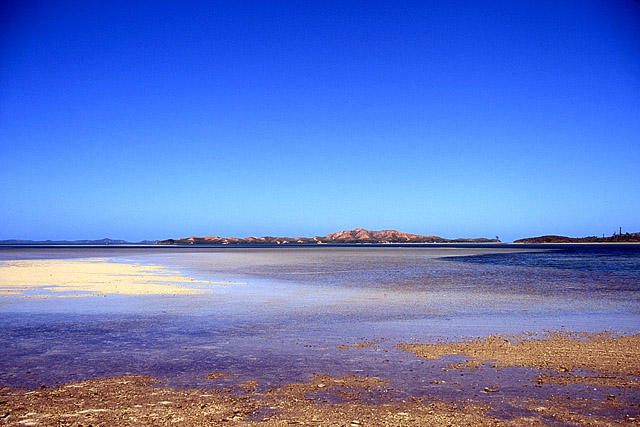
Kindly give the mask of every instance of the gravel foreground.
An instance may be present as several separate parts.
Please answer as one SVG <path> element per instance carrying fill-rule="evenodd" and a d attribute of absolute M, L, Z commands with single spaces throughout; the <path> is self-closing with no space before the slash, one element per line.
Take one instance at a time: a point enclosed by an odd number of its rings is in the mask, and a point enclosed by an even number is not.
<path fill-rule="evenodd" d="M 606 333 L 595 334 L 560 332 L 550 332 L 544 334 L 498 335 L 459 342 L 445 342 L 432 344 L 402 343 L 398 347 L 428 361 L 452 354 L 467 356 L 464 362 L 449 365 L 445 368 L 452 378 L 470 371 L 495 370 L 524 367 L 536 370 L 535 380 L 508 380 L 520 387 L 549 389 L 541 398 L 521 397 L 518 392 L 502 393 L 507 384 L 493 383 L 479 388 L 477 398 L 457 399 L 455 395 L 444 398 L 431 395 L 411 396 L 397 392 L 386 379 L 366 376 L 334 376 L 318 374 L 306 381 L 263 390 L 256 381 L 244 379 L 233 386 L 216 389 L 180 389 L 163 386 L 161 381 L 145 376 L 130 376 L 90 380 L 34 390 L 0 389 L 0 426 L 113 426 L 117 425 L 168 426 L 252 425 L 269 426 L 303 425 L 316 426 L 562 426 L 588 425 L 597 426 L 640 425 L 640 335 L 623 336 Z M 210 380 L 234 375 L 231 373 L 210 373 Z M 573 391 L 561 395 L 553 392 L 560 389 Z M 376 348 L 374 342 L 359 347 Z M 598 393 L 584 393 L 588 389 Z"/>

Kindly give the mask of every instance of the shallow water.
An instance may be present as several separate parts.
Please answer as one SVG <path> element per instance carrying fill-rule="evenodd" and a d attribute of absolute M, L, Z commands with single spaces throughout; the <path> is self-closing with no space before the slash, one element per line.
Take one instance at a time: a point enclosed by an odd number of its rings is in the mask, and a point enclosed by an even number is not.
<path fill-rule="evenodd" d="M 237 377 L 207 380 L 206 375 L 213 372 L 230 372 L 244 378 L 258 379 L 263 387 L 308 379 L 314 373 L 373 375 L 396 379 L 396 386 L 402 393 L 459 393 L 460 384 L 434 385 L 430 381 L 442 374 L 442 362 L 425 362 L 393 347 L 400 341 L 429 340 L 526 331 L 561 330 L 637 332 L 640 328 L 640 246 L 530 246 L 429 246 L 192 248 L 0 248 L 0 260 L 98 258 L 168 266 L 191 278 L 241 283 L 211 287 L 210 295 L 129 296 L 113 295 L 85 298 L 32 299 L 16 296 L 0 297 L 0 349 L 0 386 L 34 387 L 84 379 L 129 374 L 145 374 L 164 379 L 170 385 L 209 387 L 233 382 Z M 370 349 L 339 350 L 337 346 L 377 339 L 386 339 Z M 474 394 L 473 387 L 461 387 Z"/>

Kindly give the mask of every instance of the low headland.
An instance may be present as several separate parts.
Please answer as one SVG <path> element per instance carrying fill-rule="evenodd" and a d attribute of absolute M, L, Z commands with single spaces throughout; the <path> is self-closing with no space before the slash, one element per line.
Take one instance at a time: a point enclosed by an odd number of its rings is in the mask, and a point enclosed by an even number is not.
<path fill-rule="evenodd" d="M 555 235 L 546 235 L 537 237 L 533 237 L 516 240 L 512 243 L 525 244 L 559 243 L 635 243 L 640 242 L 640 232 L 634 233 L 621 233 L 606 237 L 598 237 L 594 236 L 582 237 L 571 237 Z"/>

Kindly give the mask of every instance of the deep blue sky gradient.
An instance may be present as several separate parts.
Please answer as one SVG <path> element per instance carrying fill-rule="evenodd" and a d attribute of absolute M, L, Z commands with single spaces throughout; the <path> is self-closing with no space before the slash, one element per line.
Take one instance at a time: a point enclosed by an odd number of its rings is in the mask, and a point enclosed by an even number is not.
<path fill-rule="evenodd" d="M 630 0 L 441 2 L 301 1 L 106 2 L 86 1 L 4 1 L 0 13 L 0 239 L 74 239 L 112 237 L 134 241 L 209 234 L 244 237 L 251 235 L 321 235 L 349 228 L 392 229 L 448 237 L 500 237 L 503 241 L 549 233 L 578 236 L 640 230 L 640 2 Z"/>

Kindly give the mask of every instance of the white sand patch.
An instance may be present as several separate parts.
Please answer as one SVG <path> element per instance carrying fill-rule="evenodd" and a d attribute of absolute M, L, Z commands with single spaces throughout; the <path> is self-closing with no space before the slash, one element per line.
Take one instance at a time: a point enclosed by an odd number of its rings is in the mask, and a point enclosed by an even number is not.
<path fill-rule="evenodd" d="M 186 277 L 179 272 L 157 265 L 144 265 L 120 262 L 111 262 L 107 259 L 82 259 L 80 260 L 21 260 L 0 262 L 0 295 L 10 295 L 23 294 L 28 291 L 31 297 L 40 297 L 63 296 L 72 297 L 108 294 L 136 295 L 159 294 L 194 294 L 210 292 L 204 285 L 226 285 L 231 283 L 214 282 Z M 58 292 L 71 293 L 54 295 Z M 78 294 L 88 292 L 92 294 Z"/>

